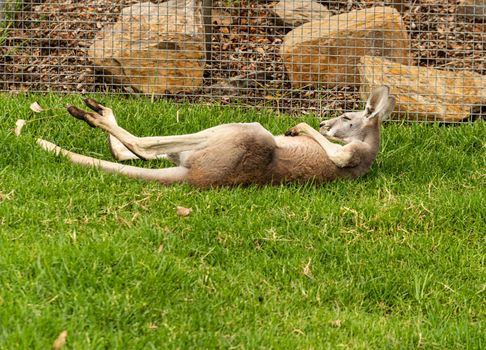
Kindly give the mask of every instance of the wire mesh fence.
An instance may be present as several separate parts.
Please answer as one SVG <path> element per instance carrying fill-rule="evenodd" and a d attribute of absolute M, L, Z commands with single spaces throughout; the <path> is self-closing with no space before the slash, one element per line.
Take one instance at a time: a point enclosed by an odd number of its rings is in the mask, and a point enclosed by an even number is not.
<path fill-rule="evenodd" d="M 180 0 L 141 2 L 130 0 L 0 0 L 1 15 L 0 36 L 0 91 L 17 92 L 109 93 L 154 96 L 176 100 L 271 108 L 278 111 L 294 114 L 309 113 L 320 115 L 332 112 L 356 109 L 372 86 L 384 84 L 389 85 L 398 102 L 396 117 L 414 120 L 440 120 L 453 122 L 482 119 L 486 116 L 486 53 L 486 0 L 392 0 L 388 1 L 356 0 L 281 0 L 272 2 L 263 0 Z"/>

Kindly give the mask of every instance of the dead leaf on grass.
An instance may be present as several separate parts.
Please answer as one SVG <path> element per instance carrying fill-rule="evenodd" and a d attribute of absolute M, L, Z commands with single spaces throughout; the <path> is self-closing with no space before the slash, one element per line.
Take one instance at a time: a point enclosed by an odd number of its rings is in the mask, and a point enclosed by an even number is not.
<path fill-rule="evenodd" d="M 54 342 L 52 346 L 52 349 L 54 350 L 58 350 L 62 348 L 65 345 L 67 336 L 67 330 L 65 330 L 61 332 Z"/>
<path fill-rule="evenodd" d="M 158 326 L 157 325 L 153 323 L 149 323 L 148 325 L 148 329 L 153 330 L 158 329 Z"/>
<path fill-rule="evenodd" d="M 40 113 L 45 111 L 37 102 L 33 102 L 30 106 L 31 111 L 32 111 L 36 113 Z"/>
<path fill-rule="evenodd" d="M 311 269 L 311 259 L 310 257 L 306 265 L 304 266 L 303 271 L 304 275 L 310 278 L 314 278 L 313 277 Z"/>
<path fill-rule="evenodd" d="M 159 246 L 158 251 L 158 253 L 162 253 L 164 249 L 164 245 L 162 242 Z"/>
<path fill-rule="evenodd" d="M 305 332 L 300 329 L 295 329 L 294 328 L 293 333 L 300 335 L 305 335 Z"/>
<path fill-rule="evenodd" d="M 26 123 L 26 121 L 22 119 L 18 119 L 20 120 L 17 120 L 15 126 L 16 124 L 15 131 L 14 130 L 15 134 L 18 137 L 21 133 L 22 129 Z"/>
<path fill-rule="evenodd" d="M 332 320 L 331 325 L 336 328 L 340 328 L 342 325 L 342 321 L 339 319 L 333 321 Z"/>
<path fill-rule="evenodd" d="M 1 192 L 0 193 L 0 202 L 4 201 L 5 200 L 9 200 L 13 198 L 13 191 L 11 192 L 6 194 Z"/>
<path fill-rule="evenodd" d="M 187 208 L 179 206 L 177 206 L 176 211 L 176 212 L 178 216 L 183 217 L 189 216 L 192 212 L 192 208 Z"/>

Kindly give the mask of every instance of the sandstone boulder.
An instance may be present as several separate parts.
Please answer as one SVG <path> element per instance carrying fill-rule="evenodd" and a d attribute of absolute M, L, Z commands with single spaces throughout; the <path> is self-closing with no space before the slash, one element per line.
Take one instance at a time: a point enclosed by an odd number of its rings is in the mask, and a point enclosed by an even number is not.
<path fill-rule="evenodd" d="M 367 55 L 383 56 L 403 64 L 411 63 L 409 38 L 399 12 L 391 7 L 374 7 L 374 8 L 354 11 L 331 17 L 325 20 L 309 22 L 289 32 L 284 39 L 280 52 L 288 74 L 293 86 L 299 88 L 307 86 L 318 85 L 325 87 L 332 87 L 342 85 L 350 85 L 359 83 L 357 64 L 362 56 Z"/>
<path fill-rule="evenodd" d="M 89 57 L 99 70 L 110 76 L 115 82 L 131 87 L 139 92 L 160 94 L 194 90 L 201 86 L 205 64 L 205 34 L 201 0 L 171 0 L 161 4 L 154 4 L 149 2 L 139 3 L 123 9 L 119 19 L 116 23 L 108 25 L 98 34 L 88 52 Z"/>
<path fill-rule="evenodd" d="M 408 66 L 377 57 L 366 56 L 361 59 L 359 69 L 362 82 L 361 91 L 363 98 L 367 97 L 373 86 L 384 85 L 390 86 L 392 95 L 396 97 L 397 102 L 395 110 L 401 117 L 413 120 L 435 120 L 451 122 L 456 122 L 469 119 L 471 114 L 478 113 L 486 106 L 486 77 L 470 71 L 448 71 L 425 67 Z"/>
<path fill-rule="evenodd" d="M 313 0 L 281 0 L 273 7 L 273 11 L 287 27 L 294 28 L 311 21 L 322 20 L 330 17 L 330 13 L 327 8 L 327 7 Z"/>

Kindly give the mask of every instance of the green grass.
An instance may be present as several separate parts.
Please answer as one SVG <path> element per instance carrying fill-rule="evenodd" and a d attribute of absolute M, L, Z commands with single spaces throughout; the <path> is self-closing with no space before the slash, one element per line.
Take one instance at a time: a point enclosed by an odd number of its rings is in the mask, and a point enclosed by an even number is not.
<path fill-rule="evenodd" d="M 310 184 L 269 187 L 226 188 L 202 191 L 185 185 L 163 187 L 158 184 L 132 180 L 73 165 L 66 160 L 43 151 L 34 144 L 37 136 L 53 141 L 70 150 L 109 159 L 105 136 L 59 110 L 33 115 L 28 105 L 36 99 L 42 106 L 61 107 L 67 103 L 81 104 L 79 96 L 0 96 L 0 326 L 0 349 L 49 349 L 61 330 L 68 330 L 66 349 L 259 348 L 300 349 L 477 349 L 486 348 L 485 305 L 486 282 L 485 255 L 486 124 L 452 126 L 387 124 L 383 131 L 382 152 L 368 175 L 355 181 L 340 181 L 319 186 Z M 179 106 L 164 102 L 149 103 L 145 100 L 102 97 L 102 101 L 114 108 L 121 125 L 138 135 L 176 134 L 192 132 L 225 122 L 257 120 L 274 133 L 281 133 L 301 120 L 316 124 L 312 118 L 293 119 L 267 113 L 215 107 Z M 18 139 L 12 131 L 17 118 L 32 119 Z M 181 218 L 175 214 L 177 205 L 193 208 L 192 216 Z M 146 166 L 161 166 L 162 162 L 134 163 Z"/>

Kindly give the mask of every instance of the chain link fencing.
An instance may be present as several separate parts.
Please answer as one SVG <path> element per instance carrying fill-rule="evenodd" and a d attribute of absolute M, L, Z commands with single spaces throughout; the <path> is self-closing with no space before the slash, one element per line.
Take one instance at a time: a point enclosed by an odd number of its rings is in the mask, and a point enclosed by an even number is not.
<path fill-rule="evenodd" d="M 486 115 L 486 68 L 485 64 L 486 26 L 486 0 L 392 0 L 388 1 L 356 0 L 282 0 L 276 1 L 254 0 L 180 0 L 141 2 L 132 0 L 0 0 L 0 90 L 8 93 L 51 92 L 86 94 L 96 92 L 114 94 L 139 95 L 200 103 L 265 108 L 288 114 L 314 114 L 318 116 L 361 108 L 362 101 L 372 86 L 384 84 L 390 87 L 398 102 L 394 119 L 456 122 L 483 119 Z"/>

